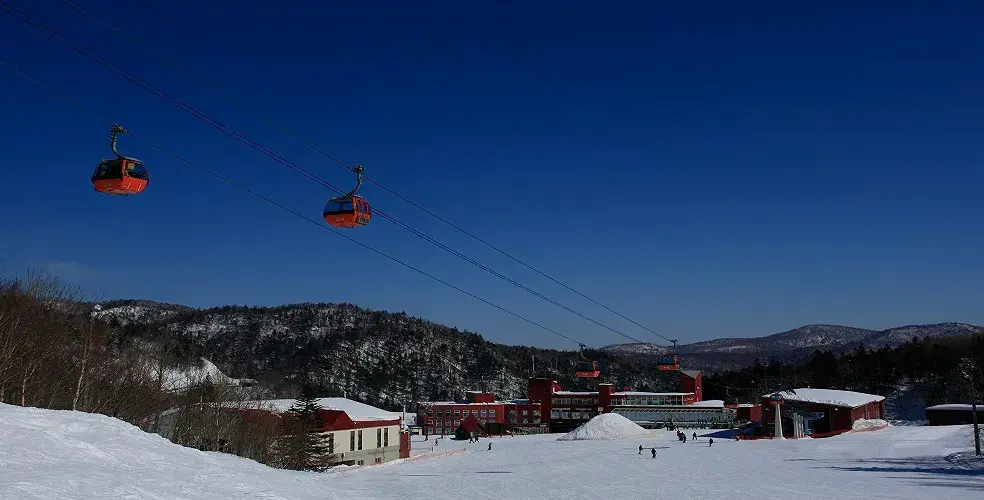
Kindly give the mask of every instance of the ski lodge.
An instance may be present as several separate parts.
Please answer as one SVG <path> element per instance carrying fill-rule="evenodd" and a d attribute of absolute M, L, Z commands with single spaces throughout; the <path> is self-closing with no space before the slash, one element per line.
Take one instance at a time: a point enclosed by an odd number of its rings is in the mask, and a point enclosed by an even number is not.
<path fill-rule="evenodd" d="M 419 402 L 417 421 L 427 435 L 447 436 L 461 433 L 459 429 L 467 419 L 471 420 L 467 434 L 484 434 L 568 432 L 600 413 L 618 413 L 646 428 L 661 427 L 665 425 L 683 426 L 730 427 L 734 421 L 735 409 L 725 407 L 724 401 L 703 401 L 702 396 L 702 375 L 701 371 L 680 370 L 680 392 L 646 392 L 632 391 L 627 388 L 617 392 L 612 383 L 599 383 L 595 391 L 565 391 L 557 381 L 545 378 L 529 378 L 527 398 L 507 401 L 497 401 L 494 394 L 475 391 L 467 393 L 467 401 Z"/>
<path fill-rule="evenodd" d="M 775 425 L 776 406 L 778 405 L 783 437 L 800 438 L 805 436 L 818 437 L 827 437 L 853 430 L 856 422 L 861 419 L 885 419 L 884 396 L 841 390 L 809 388 L 800 388 L 792 391 L 786 391 L 762 396 L 762 428 L 764 436 L 771 437 L 776 436 Z"/>

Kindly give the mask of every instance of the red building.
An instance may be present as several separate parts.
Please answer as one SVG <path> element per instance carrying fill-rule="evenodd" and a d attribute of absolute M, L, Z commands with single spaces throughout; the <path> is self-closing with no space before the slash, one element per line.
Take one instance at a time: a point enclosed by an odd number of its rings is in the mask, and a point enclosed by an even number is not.
<path fill-rule="evenodd" d="M 750 423 L 757 423 L 761 421 L 763 408 L 761 404 L 751 404 L 744 403 L 740 404 L 728 404 L 724 406 L 735 410 L 735 423 L 740 426 Z"/>
<path fill-rule="evenodd" d="M 791 391 L 781 391 L 782 400 L 779 411 L 782 421 L 782 432 L 785 437 L 826 437 L 851 431 L 855 422 L 860 419 L 885 419 L 884 396 L 849 391 L 826 389 L 802 388 Z M 771 403 L 772 394 L 762 396 L 762 417 L 763 431 L 766 436 L 775 436 L 775 407 Z"/>
<path fill-rule="evenodd" d="M 554 379 L 530 378 L 527 399 L 496 401 L 494 394 L 471 391 L 466 402 L 432 402 L 420 403 L 418 421 L 428 435 L 452 435 L 469 415 L 475 415 L 486 434 L 502 434 L 508 430 L 528 433 L 561 432 L 574 428 L 600 413 L 618 412 L 633 420 L 649 425 L 660 425 L 664 422 L 684 421 L 723 424 L 730 419 L 734 411 L 710 406 L 697 408 L 690 405 L 702 401 L 702 374 L 698 371 L 680 371 L 681 392 L 665 393 L 632 391 L 627 388 L 617 392 L 611 383 L 599 383 L 596 391 L 565 391 Z"/>
<path fill-rule="evenodd" d="M 493 433 L 498 434 L 505 433 L 506 406 L 515 407 L 514 403 L 509 402 L 495 401 L 495 394 L 476 391 L 467 392 L 468 401 L 464 402 L 433 402 L 421 403 L 418 412 L 418 425 L 422 426 L 425 435 L 446 436 L 454 435 L 457 429 L 469 415 L 474 415 L 486 434 Z"/>

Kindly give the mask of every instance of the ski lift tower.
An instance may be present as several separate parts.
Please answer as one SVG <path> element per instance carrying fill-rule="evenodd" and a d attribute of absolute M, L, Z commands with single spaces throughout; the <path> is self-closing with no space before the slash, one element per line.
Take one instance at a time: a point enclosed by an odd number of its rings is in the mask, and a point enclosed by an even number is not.
<path fill-rule="evenodd" d="M 786 439 L 783 435 L 780 411 L 780 407 L 783 402 L 783 398 L 780 392 L 775 392 L 770 397 L 770 403 L 774 408 L 775 419 L 774 424 L 774 439 Z"/>

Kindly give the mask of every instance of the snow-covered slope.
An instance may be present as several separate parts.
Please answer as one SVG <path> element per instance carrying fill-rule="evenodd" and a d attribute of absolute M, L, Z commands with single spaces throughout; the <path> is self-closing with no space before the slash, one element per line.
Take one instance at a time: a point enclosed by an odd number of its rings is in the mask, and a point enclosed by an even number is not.
<path fill-rule="evenodd" d="M 842 499 L 970 500 L 980 498 L 984 462 L 966 454 L 972 449 L 971 426 L 892 427 L 874 432 L 851 433 L 827 439 L 730 441 L 716 432 L 714 446 L 708 446 L 708 433 L 682 444 L 669 431 L 634 440 L 556 441 L 557 434 L 483 440 L 479 445 L 440 439 L 440 444 L 415 442 L 416 447 L 445 451 L 462 448 L 465 452 L 430 459 L 415 453 L 416 461 L 323 474 L 277 470 L 233 456 L 181 447 L 115 419 L 98 415 L 0 405 L 0 499 L 183 499 L 325 499 L 342 498 L 402 500 L 419 497 L 434 500 L 525 498 L 572 500 L 606 498 L 670 498 L 678 500 L 739 498 L 825 500 Z M 638 453 L 638 445 L 659 449 L 657 458 Z"/>
<path fill-rule="evenodd" d="M 163 375 L 163 385 L 165 389 L 178 390 L 194 386 L 202 381 L 207 377 L 214 383 L 218 384 L 239 385 L 251 385 L 256 383 L 251 379 L 237 379 L 226 376 L 213 362 L 201 357 L 198 364 L 185 367 L 171 367 L 166 369 Z M 153 372 L 157 367 L 149 366 L 148 371 Z"/>
<path fill-rule="evenodd" d="M 286 499 L 324 499 L 341 498 L 319 476 L 297 472 L 277 470 L 236 456 L 181 447 L 156 434 L 151 434 L 111 417 L 77 412 L 24 408 L 0 403 L 0 499 L 23 500 L 46 499 L 193 499 L 241 498 Z"/>

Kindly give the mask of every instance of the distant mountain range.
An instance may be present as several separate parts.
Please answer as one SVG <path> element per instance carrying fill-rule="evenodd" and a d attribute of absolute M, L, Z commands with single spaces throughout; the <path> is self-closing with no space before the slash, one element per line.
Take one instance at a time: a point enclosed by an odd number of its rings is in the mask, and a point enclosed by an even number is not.
<path fill-rule="evenodd" d="M 806 358 L 816 350 L 829 350 L 836 354 L 852 350 L 861 345 L 869 349 L 877 349 L 883 347 L 896 347 L 913 339 L 936 338 L 984 332 L 984 327 L 961 323 L 949 323 L 904 326 L 882 330 L 872 330 L 846 326 L 818 324 L 806 326 L 762 337 L 744 338 L 724 338 L 679 345 L 676 352 L 683 358 L 683 364 L 707 370 L 750 364 L 756 357 L 763 361 L 772 358 L 788 361 Z M 600 350 L 621 356 L 649 358 L 669 352 L 667 347 L 653 344 L 628 343 L 605 346 Z"/>

